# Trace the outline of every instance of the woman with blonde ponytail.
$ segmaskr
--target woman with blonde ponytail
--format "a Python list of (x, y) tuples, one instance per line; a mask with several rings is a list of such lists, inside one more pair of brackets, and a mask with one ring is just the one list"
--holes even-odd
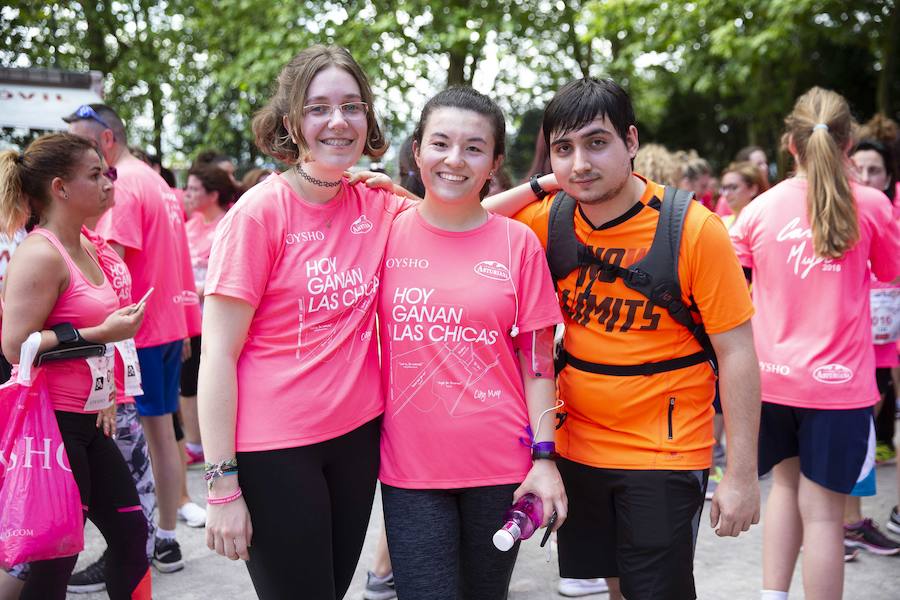
[[(97, 249), (82, 232), (85, 221), (106, 211), (113, 187), (94, 142), (69, 134), (50, 134), (37, 139), (21, 154), (11, 150), (0, 154), (0, 229), (9, 236), (24, 226), (31, 230), (10, 261), (3, 286), (2, 352), (13, 364), (19, 363), (20, 346), (33, 331), (41, 334), (39, 352), (83, 340), (100, 344), (110, 344), (133, 337), (143, 321), (143, 306), (130, 305), (120, 309), (117, 295), (98, 262)], [(107, 563), (106, 578), (109, 597), (136, 600), (151, 598), (151, 583), (146, 553), (147, 525), (127, 465), (110, 436), (115, 436), (115, 391), (110, 377), (99, 379), (110, 383), (97, 389), (93, 372), (113, 370), (109, 360), (91, 357), (52, 361), (40, 367), (86, 516), (96, 524), (113, 550)], [(62, 600), (78, 555), (32, 562), (20, 599)]]
[(796, 162), (796, 175), (768, 190), (744, 208), (730, 232), (740, 261), (753, 280), (755, 346), (760, 362), (763, 405), (760, 432), (759, 473), (774, 471), (773, 486), (767, 502), (764, 525), (762, 599), (786, 600), (799, 549), (803, 547), (803, 579), (806, 598), (841, 599), (843, 582), (843, 510), (845, 498), (873, 461), (874, 435), (871, 410), (878, 400), (868, 297), (871, 274), (883, 281), (900, 276), (900, 229), (891, 216), (891, 207), (880, 192), (853, 182), (848, 173), (853, 124), (847, 100), (832, 91), (814, 87), (798, 99), (792, 113), (785, 119), (787, 146)]

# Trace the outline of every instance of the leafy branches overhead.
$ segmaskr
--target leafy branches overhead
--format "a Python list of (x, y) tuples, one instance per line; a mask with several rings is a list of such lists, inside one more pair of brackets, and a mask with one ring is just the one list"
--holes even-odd
[(346, 46), (367, 71), (376, 93), (376, 109), (394, 140), (410, 131), (426, 98), (445, 85), (469, 84), (499, 100), (515, 127), (529, 110), (540, 109), (562, 82), (585, 75), (611, 76), (625, 84), (634, 99), (645, 140), (653, 139), (677, 147), (694, 146), (714, 160), (751, 141), (774, 147), (783, 118), (797, 95), (813, 84), (829, 86), (846, 95), (863, 119), (877, 109), (896, 115), (900, 93), (897, 56), (900, 31), (895, 0), (697, 0), (691, 2), (638, 0), (303, 0), (288, 3), (257, 0), (101, 0), (94, 2), (13, 0), (0, 8), (0, 64), (98, 70), (106, 74), (107, 98), (130, 123), (134, 142), (188, 158), (204, 147), (214, 146), (249, 163), (257, 158), (250, 131), (251, 116), (269, 97), (279, 69), (299, 50), (317, 42)]
[[(887, 64), (896, 53), (896, 30), (891, 35), (888, 25), (897, 21), (894, 0), (859, 0), (851, 4), (843, 0), (767, 0), (667, 2), (644, 0), (595, 0), (589, 3), (588, 29), (593, 34), (617, 40), (613, 68), (629, 77), (663, 80), (682, 94), (713, 101), (716, 122), (746, 133), (746, 141), (774, 145), (781, 121), (798, 95), (813, 85), (824, 85), (841, 91), (864, 115), (873, 113), (875, 81), (890, 90), (897, 80), (896, 63)], [(885, 94), (878, 99), (878, 109), (888, 113), (894, 108)]]
[(131, 0), (126, 3), (104, 0), (100, 2), (30, 2), (26, 0), (15, 0), (0, 11), (0, 61), (5, 66), (31, 66), (81, 70), (96, 69), (107, 75), (107, 100), (117, 108), (127, 123), (144, 121), (150, 125), (131, 127), (136, 137), (131, 143), (151, 144), (160, 152), (163, 118), (173, 108), (166, 105), (164, 87), (172, 58), (172, 22), (160, 3), (150, 0)]
[[(582, 42), (574, 34), (574, 2), (553, 4), (531, 0), (452, 0), (442, 4), (420, 0), (352, 0), (341, 2), (266, 3), (249, 0), (200, 1), (181, 5), (189, 50), (177, 78), (197, 78), (200, 87), (179, 101), (179, 105), (194, 105), (179, 113), (180, 133), (193, 139), (187, 146), (210, 143), (229, 148), (241, 147), (241, 154), (253, 154), (253, 147), (241, 140), (249, 140), (249, 117), (268, 97), (279, 69), (298, 51), (314, 42), (346, 46), (367, 72), (376, 91), (379, 113), (395, 136), (409, 131), (426, 98), (445, 85), (471, 85), (493, 94), (515, 115), (544, 100), (559, 83), (581, 73), (576, 62), (568, 58)], [(531, 76), (522, 81), (523, 67)], [(586, 61), (590, 51), (579, 52)]]

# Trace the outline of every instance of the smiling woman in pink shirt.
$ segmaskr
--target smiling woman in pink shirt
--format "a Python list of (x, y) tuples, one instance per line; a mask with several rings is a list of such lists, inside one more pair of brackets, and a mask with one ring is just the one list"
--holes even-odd
[(544, 525), (555, 509), (562, 524), (568, 508), (561, 480), (552, 456), (555, 395), (552, 360), (553, 327), (562, 319), (546, 260), (537, 236), (519, 222), (489, 213), (480, 203), (503, 159), (505, 130), (503, 113), (491, 99), (469, 88), (450, 88), (429, 100), (413, 136), (415, 157), (426, 190), (423, 202), (395, 219), (387, 246), (378, 312), (386, 403), (382, 435), (380, 476), (388, 541), (399, 598), (475, 598), (487, 600), (505, 599), (517, 551), (501, 552), (491, 544), (492, 535), (503, 523), (503, 512), (514, 500), (531, 491), (543, 499)]
[(850, 148), (852, 121), (847, 101), (834, 92), (815, 87), (799, 98), (786, 120), (788, 147), (797, 165), (797, 175), (773, 187), (744, 208), (730, 232), (741, 263), (752, 275), (754, 305), (753, 330), (760, 363), (763, 405), (760, 435), (760, 474), (774, 468), (774, 479), (764, 519), (763, 572), (763, 599), (785, 600), (800, 546), (803, 550), (803, 578), (806, 597), (840, 599), (843, 581), (843, 510), (845, 498), (873, 459), (874, 439), (871, 410), (878, 400), (869, 306), (870, 273), (882, 281), (900, 276), (900, 230), (891, 215), (891, 206), (880, 192), (857, 184), (848, 178), (846, 152)]
[(389, 192), (349, 183), (343, 173), (364, 155), (381, 157), (387, 146), (375, 116), (371, 88), (362, 70), (345, 49), (315, 45), (298, 54), (281, 70), (275, 95), (252, 122), (257, 144), (264, 153), (292, 166), (246, 192), (221, 221), (212, 247), (206, 278), (198, 404), (210, 492), (207, 526), (207, 546), (231, 559), (245, 559), (256, 591), (261, 598), (342, 598), (350, 583), (362, 546), (374, 495), (379, 459), (380, 415), (384, 412), (374, 328), (380, 269), (391, 221), (409, 202)]

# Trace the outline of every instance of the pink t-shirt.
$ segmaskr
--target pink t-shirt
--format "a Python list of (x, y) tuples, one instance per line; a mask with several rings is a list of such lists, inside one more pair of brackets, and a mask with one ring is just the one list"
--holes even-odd
[(416, 210), (409, 210), (395, 219), (385, 257), (379, 313), (386, 406), (382, 432), (380, 480), (389, 485), (406, 488), (454, 488), (517, 483), (523, 480), (531, 466), (530, 449), (520, 442), (529, 423), (519, 362), (509, 331), (517, 323), (521, 335), (562, 322), (558, 301), (540, 242), (531, 230), (519, 222), (491, 214), (484, 225), (466, 232), (447, 232), (428, 224)]
[[(900, 366), (900, 358), (896, 342), (884, 344), (874, 344), (876, 368), (890, 368)], [(880, 282), (874, 277), (872, 277), (872, 289), (900, 289), (900, 286), (889, 283)], [(891, 205), (892, 213), (894, 220), (900, 220), (900, 197), (896, 202)]]
[(883, 281), (900, 276), (900, 230), (881, 192), (852, 183), (851, 187), (859, 217), (860, 241), (839, 260), (823, 259), (814, 255), (810, 228), (806, 213), (807, 180), (793, 177), (780, 183), (758, 197), (743, 210), (730, 232), (740, 262), (753, 270), (752, 292), (756, 313), (753, 318), (754, 339), (761, 370), (762, 396), (763, 401), (798, 407), (836, 409), (851, 409), (874, 405), (879, 399), (874, 376), (875, 368), (869, 305), (870, 272)]
[(150, 166), (135, 158), (129, 157), (117, 163), (118, 177), (116, 184), (116, 203), (98, 222), (96, 231), (107, 240), (126, 247), (125, 260), (133, 280), (132, 296), (139, 300), (151, 286), (156, 289), (148, 300), (144, 322), (135, 339), (137, 348), (153, 347), (189, 337), (191, 328), (199, 334), (199, 304), (194, 284), (181, 207), (172, 190)]
[[(132, 280), (124, 260), (118, 255), (100, 235), (83, 226), (82, 233), (96, 248), (100, 266), (116, 293), (119, 303), (119, 308), (130, 306), (133, 302), (131, 294)], [(134, 398), (125, 394), (124, 378), (125, 368), (120, 352), (115, 351), (115, 368), (114, 372), (116, 391), (116, 400), (117, 404), (134, 403)]]
[(727, 201), (724, 196), (720, 196), (716, 204), (714, 212), (721, 217), (729, 216), (734, 214)]
[(395, 195), (360, 184), (349, 186), (344, 179), (336, 197), (324, 204), (309, 203), (296, 195), (282, 176), (274, 175), (245, 194), (221, 221), (213, 244), (206, 281), (206, 295), (218, 294), (244, 300), (256, 309), (237, 366), (238, 394), (235, 443), (237, 451), (257, 451), (305, 446), (337, 437), (379, 416), (383, 411), (377, 349), (373, 335), (379, 274), (391, 222), (409, 203)]
[(898, 357), (898, 352), (896, 343), (891, 343), (887, 344), (874, 344), (875, 360), (875, 366), (878, 368), (890, 368), (900, 366), (900, 357)]
[[(46, 320), (44, 329), (62, 323), (71, 323), (76, 329), (101, 325), (112, 312), (120, 308), (116, 293), (104, 274), (102, 284), (96, 285), (84, 275), (54, 235), (47, 230), (38, 228), (29, 235), (41, 235), (57, 248), (66, 263), (69, 273), (69, 284), (60, 296)], [(46, 378), (49, 394), (54, 410), (79, 413), (94, 412), (84, 410), (84, 406), (91, 392), (94, 380), (87, 362), (83, 358), (48, 362), (41, 368)]]
[(188, 242), (195, 284), (199, 287), (204, 287), (211, 249), (217, 226), (221, 221), (225, 212), (207, 223), (203, 214), (196, 211), (188, 220), (185, 226)]

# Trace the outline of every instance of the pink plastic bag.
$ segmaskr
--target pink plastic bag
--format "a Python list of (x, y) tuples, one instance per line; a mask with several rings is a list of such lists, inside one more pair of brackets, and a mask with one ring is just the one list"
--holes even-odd
[(0, 495), (0, 567), (9, 568), (19, 563), (76, 555), (84, 546), (83, 513), (79, 492), (72, 474), (43, 377), (39, 370), (32, 383), (30, 364), (34, 353), (23, 346), (21, 365), (27, 365), (18, 371), (16, 379), (0, 387)]

